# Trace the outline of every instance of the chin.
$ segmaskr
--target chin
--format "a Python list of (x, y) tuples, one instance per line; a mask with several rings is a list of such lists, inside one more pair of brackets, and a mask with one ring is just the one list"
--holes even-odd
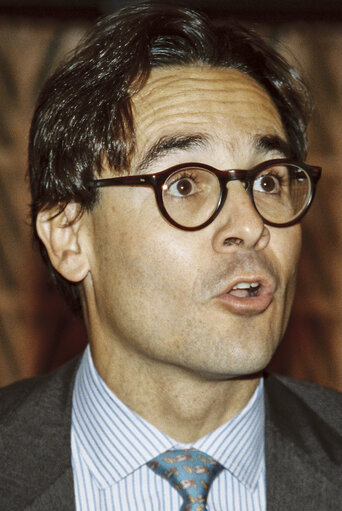
[(232, 378), (251, 378), (261, 374), (268, 365), (274, 354), (276, 347), (269, 349), (265, 345), (264, 349), (251, 349), (238, 354), (236, 353), (232, 356), (226, 357), (222, 354), (216, 366), (216, 371)]
[(273, 351), (272, 354), (267, 353), (250, 356), (249, 358), (241, 360), (234, 357), (228, 357), (223, 355), (217, 360), (207, 358), (202, 364), (200, 362), (196, 367), (192, 367), (189, 369), (205, 378), (209, 378), (215, 380), (240, 379), (253, 379), (260, 376), (270, 361), (273, 355)]

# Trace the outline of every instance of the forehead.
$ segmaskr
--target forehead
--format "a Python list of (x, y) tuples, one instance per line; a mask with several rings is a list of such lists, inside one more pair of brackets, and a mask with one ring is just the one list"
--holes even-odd
[(231, 151), (241, 151), (241, 147), (252, 146), (259, 137), (268, 136), (277, 136), (286, 140), (280, 116), (268, 93), (252, 78), (237, 70), (225, 68), (189, 67), (162, 68), (153, 70), (145, 86), (132, 100), (136, 137), (136, 148), (135, 159), (139, 160), (146, 150), (159, 140), (174, 136), (190, 136), (200, 134), (209, 144), (223, 145)]

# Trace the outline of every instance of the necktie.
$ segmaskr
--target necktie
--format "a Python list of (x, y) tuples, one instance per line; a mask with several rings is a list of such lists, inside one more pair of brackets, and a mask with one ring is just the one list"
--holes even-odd
[(184, 500), (183, 504), (179, 511), (204, 511), (207, 509), (206, 504), (209, 490), (212, 483), (216, 476), (223, 470), (223, 466), (211, 457), (200, 451), (192, 449), (174, 450), (167, 451), (159, 455), (147, 464), (153, 471), (164, 478), (180, 493)]

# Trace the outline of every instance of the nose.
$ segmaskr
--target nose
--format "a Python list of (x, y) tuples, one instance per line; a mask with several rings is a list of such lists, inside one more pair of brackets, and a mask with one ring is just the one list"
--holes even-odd
[(239, 181), (232, 181), (227, 184), (228, 192), (225, 204), (213, 224), (215, 228), (213, 239), (213, 246), (216, 252), (233, 252), (242, 248), (246, 249), (263, 250), (268, 245), (270, 238), (270, 233), (268, 227), (264, 224), (263, 220), (255, 208), (250, 197), (243, 184)]

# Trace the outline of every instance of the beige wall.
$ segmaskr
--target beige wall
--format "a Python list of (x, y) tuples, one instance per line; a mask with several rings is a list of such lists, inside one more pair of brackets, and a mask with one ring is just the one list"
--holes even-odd
[[(83, 328), (70, 314), (56, 293), (46, 282), (46, 274), (38, 255), (32, 249), (27, 215), (29, 199), (25, 177), (27, 135), (34, 102), (40, 85), (64, 53), (72, 47), (84, 31), (82, 23), (0, 18), (0, 297), (0, 385), (56, 367), (81, 349), (85, 338)], [(308, 162), (324, 166), (324, 174), (314, 206), (304, 223), (305, 230), (303, 256), (299, 274), (298, 295), (289, 331), (272, 367), (284, 373), (316, 381), (342, 390), (342, 248), (341, 244), (342, 224), (342, 177), (340, 168), (342, 161), (342, 27), (338, 24), (297, 24), (263, 28), (275, 41), (280, 40), (300, 63), (311, 85), (317, 107), (311, 128), (311, 142)]]

